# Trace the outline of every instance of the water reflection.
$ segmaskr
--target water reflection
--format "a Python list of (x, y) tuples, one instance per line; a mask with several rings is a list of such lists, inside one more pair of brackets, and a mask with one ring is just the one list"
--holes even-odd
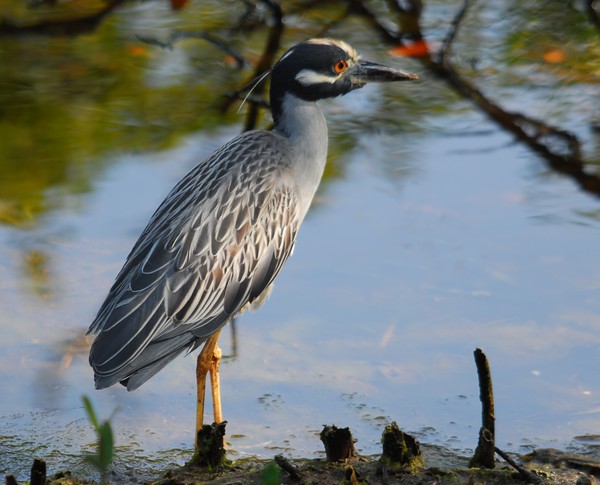
[[(531, 181), (519, 177), (519, 155), (512, 144), (492, 153), (505, 163), (489, 177), (490, 163), (481, 163), (478, 150), (486, 145), (503, 146), (497, 131), (487, 138), (478, 134), (470, 139), (473, 154), (454, 149), (465, 141), (429, 144), (419, 150), (403, 135), (396, 149), (410, 168), (401, 176), (389, 177), (385, 161), (397, 135), (383, 135), (381, 151), (356, 149), (344, 162), (345, 179), (325, 186), (300, 238), (296, 253), (262, 312), (245, 314), (239, 323), (238, 358), (223, 364), (223, 397), (230, 422), (231, 444), (237, 456), (256, 453), (268, 456), (278, 450), (305, 457), (321, 453), (316, 437), (323, 422), (348, 423), (359, 438), (358, 448), (364, 453), (376, 452), (382, 421), (397, 418), (425, 441), (446, 443), (460, 448), (472, 446), (479, 411), (471, 350), (482, 345), (490, 355), (495, 380), (501, 440), (517, 448), (522, 438), (566, 441), (597, 427), (596, 376), (599, 312), (594, 296), (600, 276), (588, 262), (595, 241), (586, 235), (599, 227), (568, 224), (564, 197), (531, 197)], [(61, 281), (60, 296), (30, 301), (31, 290), (18, 285), (3, 293), (5, 346), (2, 353), (2, 384), (11, 397), (1, 405), (9, 436), (35, 437), (34, 441), (12, 439), (11, 471), (22, 455), (38, 448), (63, 463), (74, 463), (55, 453), (66, 444), (75, 457), (92, 443), (78, 399), (83, 392), (92, 395), (105, 417), (119, 407), (115, 418), (120, 454), (156, 458), (159, 451), (166, 461), (185, 461), (193, 428), (193, 358), (181, 358), (141, 390), (130, 394), (119, 388), (94, 393), (83, 333), (131, 244), (157, 202), (196, 156), (232, 135), (228, 129), (210, 142), (205, 136), (184, 142), (181, 149), (156, 156), (171, 160), (174, 166), (148, 162), (145, 157), (125, 160), (108, 173), (81, 214), (64, 215), (62, 225), (71, 227), (66, 239), (48, 240), (56, 281)], [(530, 223), (540, 211), (556, 213), (560, 222)], [(568, 200), (579, 210), (595, 207), (574, 191)], [(127, 194), (132, 182), (149, 189), (131, 201)], [(26, 302), (26, 307), (8, 306), (7, 294)], [(224, 353), (232, 354), (236, 344), (224, 338)], [(19, 281), (17, 264), (6, 281)], [(52, 436), (66, 428), (59, 447)], [(14, 381), (15, 361), (22, 381)], [(126, 474), (127, 467), (120, 461), (117, 469)]]
[(75, 358), (80, 362), (85, 362), (91, 343), (90, 338), (85, 335), (85, 331), (81, 330), (75, 332), (72, 337), (57, 342), (48, 348), (43, 349), (48, 355), (39, 356), (40, 365), (36, 369), (36, 373), (33, 380), (31, 393), (33, 397), (32, 404), (34, 408), (50, 410), (65, 409), (65, 390), (68, 385), (67, 376)]
[[(427, 78), (416, 88), (369, 89), (358, 95), (325, 104), (332, 143), (326, 181), (301, 232), (296, 250), (262, 311), (242, 315), (230, 340), (226, 328), (221, 342), (230, 359), (223, 364), (223, 395), (233, 456), (284, 452), (297, 456), (320, 456), (319, 432), (324, 422), (352, 427), (361, 453), (376, 453), (383, 421), (394, 419), (425, 441), (469, 449), (475, 442), (480, 413), (471, 350), (483, 346), (491, 360), (497, 403), (499, 444), (516, 450), (536, 444), (581, 447), (572, 437), (595, 435), (600, 427), (600, 353), (600, 265), (597, 260), (598, 202), (544, 168), (540, 160), (433, 80)], [(213, 15), (177, 17), (167, 6), (133, 4), (102, 23), (92, 37), (3, 39), (1, 82), (0, 145), (0, 388), (0, 472), (27, 476), (31, 454), (41, 454), (57, 465), (86, 471), (81, 459), (94, 440), (80, 404), (81, 394), (91, 395), (103, 418), (113, 414), (118, 446), (116, 469), (124, 477), (140, 472), (128, 463), (141, 459), (149, 474), (168, 463), (184, 461), (189, 455), (194, 415), (193, 358), (180, 358), (136, 393), (117, 388), (95, 393), (84, 333), (132, 244), (157, 204), (185, 171), (240, 131), (241, 121), (233, 111), (223, 114), (214, 93), (239, 88), (240, 75), (211, 44), (186, 42), (171, 52), (139, 45), (130, 34), (201, 22), (225, 23), (223, 10), (208, 2), (201, 2)], [(514, 22), (505, 29), (481, 31), (476, 21), (465, 29), (464, 55), (477, 55), (495, 73), (486, 86), (509, 105), (534, 112), (576, 129), (587, 120), (579, 109), (551, 111), (548, 95), (590, 100), (591, 86), (562, 86), (551, 72), (561, 66), (544, 66), (542, 86), (529, 90), (513, 85), (526, 61), (528, 70), (540, 64), (532, 48)], [(340, 24), (330, 33), (383, 55), (370, 36)], [(433, 28), (448, 21), (447, 7), (432, 2), (426, 21)], [(579, 131), (589, 153), (597, 153), (596, 139)], [(514, 42), (494, 41), (485, 48), (480, 45), (505, 33)], [(499, 12), (477, 9), (474, 17), (501, 16)], [(538, 18), (550, 33), (552, 15)], [(260, 43), (251, 41), (246, 50), (260, 53)], [(527, 26), (532, 13), (515, 13)]]

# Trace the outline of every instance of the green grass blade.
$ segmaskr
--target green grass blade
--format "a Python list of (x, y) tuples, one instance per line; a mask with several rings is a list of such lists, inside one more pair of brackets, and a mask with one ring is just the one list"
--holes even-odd
[(97, 418), (94, 410), (90, 400), (86, 395), (83, 395), (82, 398), (83, 403), (89, 420), (95, 429), (98, 430), (99, 426)]
[(106, 470), (111, 463), (113, 458), (113, 446), (114, 444), (112, 430), (109, 422), (105, 420), (101, 425), (98, 430), (99, 440), (99, 460), (101, 464), (102, 469)]

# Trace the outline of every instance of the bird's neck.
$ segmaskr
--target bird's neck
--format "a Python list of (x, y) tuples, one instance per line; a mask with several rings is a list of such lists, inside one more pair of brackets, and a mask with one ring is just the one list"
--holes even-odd
[(273, 116), (275, 124), (275, 130), (286, 137), (291, 140), (300, 139), (304, 142), (320, 141), (325, 143), (325, 149), (327, 144), (327, 128), (326, 121), (319, 107), (315, 101), (306, 101), (288, 93), (279, 100), (273, 108)]
[(321, 179), (327, 158), (328, 138), (328, 132), (325, 118), (316, 102), (303, 100), (287, 93), (282, 99), (273, 115), (275, 122), (275, 131), (289, 140), (291, 153), (289, 154), (293, 164), (291, 168), (294, 177), (298, 182), (298, 192), (302, 200), (301, 204), (304, 212), (307, 210)]

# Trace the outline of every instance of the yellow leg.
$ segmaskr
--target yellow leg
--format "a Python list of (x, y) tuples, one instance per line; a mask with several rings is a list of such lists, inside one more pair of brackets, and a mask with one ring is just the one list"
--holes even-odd
[(221, 404), (220, 383), (219, 365), (222, 356), (222, 352), (219, 346), (215, 344), (212, 356), (210, 368), (209, 370), (211, 379), (212, 399), (213, 403), (214, 421), (216, 423), (221, 423), (223, 420)]
[[(206, 341), (197, 359), (196, 371), (197, 387), (197, 404), (196, 419), (195, 448), (198, 444), (197, 441), (198, 431), (202, 428), (204, 420), (206, 377), (210, 369), (211, 375), (211, 383), (216, 422), (221, 422), (222, 420), (220, 404), (220, 393), (218, 385), (218, 361), (216, 364), (216, 377), (213, 377), (213, 367), (215, 367), (214, 361), (220, 359), (221, 351), (217, 345), (220, 329)], [(217, 383), (217, 388), (218, 398), (215, 400), (215, 390), (214, 388), (215, 378)], [(219, 420), (217, 421), (217, 406), (216, 402), (218, 402), (219, 414)]]

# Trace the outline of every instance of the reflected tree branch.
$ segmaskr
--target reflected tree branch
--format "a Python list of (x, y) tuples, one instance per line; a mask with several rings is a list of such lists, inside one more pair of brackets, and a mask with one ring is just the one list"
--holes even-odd
[(136, 34), (136, 38), (141, 42), (150, 45), (156, 46), (165, 49), (172, 50), (178, 41), (188, 39), (201, 39), (206, 41), (218, 48), (234, 59), (236, 67), (239, 69), (246, 68), (250, 65), (243, 56), (229, 44), (213, 35), (205, 32), (173, 31), (167, 40), (161, 41), (156, 38)]
[(598, 3), (597, 0), (585, 0), (585, 10), (587, 15), (591, 22), (598, 30), (600, 33), (600, 18), (597, 11), (596, 12), (595, 7)]
[[(25, 23), (21, 25), (16, 22), (6, 18), (0, 17), (0, 36), (41, 35), (66, 35), (73, 36), (88, 33), (94, 31), (103, 20), (117, 7), (122, 4), (126, 0), (106, 0), (104, 8), (97, 10), (90, 10), (88, 14), (81, 17), (71, 18), (57, 17), (47, 18), (29, 23)], [(29, 8), (35, 8), (39, 6), (34, 4)]]
[[(222, 111), (227, 111), (236, 100), (246, 99), (249, 104), (249, 107), (244, 125), (243, 131), (247, 131), (255, 128), (257, 124), (259, 116), (259, 108), (269, 108), (269, 104), (265, 100), (265, 83), (261, 80), (257, 82), (263, 75), (269, 71), (281, 46), (281, 39), (284, 31), (283, 12), (278, 2), (274, 0), (261, 0), (267, 7), (271, 11), (273, 19), (273, 24), (269, 27), (269, 31), (262, 54), (249, 81), (244, 84), (243, 87), (233, 92), (225, 94), (226, 101), (222, 107)], [(246, 97), (243, 95), (251, 89), (252, 95)]]
[(371, 10), (360, 0), (348, 0), (350, 11), (354, 14), (363, 17), (378, 34), (381, 39), (386, 43), (390, 43), (396, 45), (402, 44), (402, 38), (401, 34), (392, 32), (385, 27)]
[[(453, 21), (449, 31), (439, 52), (434, 57), (429, 51), (419, 58), (425, 66), (437, 77), (443, 80), (458, 93), (475, 103), (488, 117), (528, 146), (543, 158), (551, 169), (568, 176), (578, 184), (581, 189), (600, 197), (600, 177), (596, 174), (587, 172), (585, 162), (582, 157), (580, 141), (575, 134), (519, 112), (507, 111), (488, 97), (472, 83), (460, 75), (451, 61), (451, 50), (461, 24), (468, 11), (470, 0), (465, 0)], [(353, 11), (363, 16), (380, 33), (380, 37), (387, 43), (397, 46), (397, 39), (402, 36), (389, 31), (377, 17), (366, 8), (358, 8), (359, 0), (349, 0), (353, 6)], [(411, 20), (399, 19), (410, 25), (410, 34), (416, 39), (423, 39), (420, 26), (421, 0), (407, 0), (407, 4), (413, 4), (413, 8), (401, 7), (394, 8), (395, 13), (399, 12), (406, 17), (407, 11), (416, 16)]]
[(448, 63), (451, 47), (458, 33), (460, 25), (467, 12), (471, 2), (470, 0), (465, 0), (462, 7), (459, 10), (455, 16), (441, 48), (438, 53), (437, 63), (444, 65)]
[[(260, 0), (271, 12), (273, 19), (273, 24), (270, 28), (263, 53), (256, 66), (253, 78), (255, 79), (267, 72), (275, 62), (275, 57), (281, 46), (281, 39), (284, 31), (283, 12), (279, 3), (275, 0)], [(251, 103), (245, 121), (244, 132), (255, 128), (259, 117), (259, 106), (255, 103)], [(265, 83), (261, 82), (254, 89), (255, 96), (263, 98), (265, 90)]]
[[(572, 178), (582, 189), (600, 196), (600, 177), (586, 170), (587, 165), (583, 159), (580, 142), (575, 134), (520, 112), (506, 110), (497, 102), (486, 95), (475, 85), (461, 74), (452, 60), (452, 49), (462, 23), (468, 13), (471, 1), (465, 0), (455, 16), (442, 45), (437, 53), (430, 53), (421, 29), (421, 19), (423, 4), (421, 0), (386, 0), (385, 4), (395, 22), (381, 19), (367, 0), (343, 0), (346, 10), (339, 17), (324, 25), (319, 34), (323, 34), (350, 15), (360, 16), (376, 32), (384, 43), (396, 47), (409, 41), (422, 41), (423, 49), (420, 59), (425, 67), (462, 96), (477, 105), (488, 117), (544, 158), (550, 168)], [(245, 7), (235, 27), (229, 29), (230, 33), (250, 32), (268, 26), (268, 32), (262, 54), (254, 69), (252, 79), (256, 79), (270, 69), (280, 48), (284, 29), (284, 14), (278, 0), (241, 0)], [(92, 30), (116, 7), (125, 0), (106, 0), (104, 9), (87, 12), (83, 18), (69, 19), (54, 17), (35, 24), (19, 25), (0, 18), (0, 35), (40, 34), (74, 35)], [(250, 62), (226, 41), (211, 33), (175, 31), (166, 41), (137, 36), (143, 42), (170, 49), (181, 39), (198, 38), (209, 42), (233, 58), (238, 69), (249, 68)], [(260, 109), (269, 105), (265, 100), (266, 84), (260, 83), (254, 87), (245, 121), (245, 131), (254, 128), (258, 123)], [(337, 4), (340, 0), (307, 0), (302, 4), (292, 7), (291, 13), (299, 13), (328, 4)], [(584, 8), (591, 22), (600, 29), (600, 21), (594, 0), (584, 0)], [(242, 99), (248, 88), (247, 83), (243, 88), (227, 95), (223, 109), (228, 109), (235, 100)], [(257, 17), (257, 5), (263, 5), (270, 14), (269, 21)]]
[[(263, 53), (257, 63), (251, 80), (238, 90), (225, 94), (226, 101), (222, 107), (222, 111), (229, 109), (234, 101), (244, 99), (248, 102), (249, 106), (244, 127), (244, 132), (256, 127), (259, 115), (259, 108), (270, 108), (264, 97), (265, 85), (261, 82), (255, 85), (254, 81), (267, 72), (275, 61), (275, 57), (279, 51), (284, 27), (283, 18), (283, 12), (277, 0), (259, 0), (271, 11), (274, 22), (270, 26)], [(167, 39), (163, 41), (153, 37), (136, 35), (137, 39), (147, 44), (171, 50), (178, 41), (186, 39), (202, 39), (212, 44), (234, 59), (237, 69), (247, 68), (251, 65), (243, 56), (228, 43), (214, 35), (206, 32), (173, 31)], [(263, 28), (267, 26), (267, 22), (259, 22), (253, 19), (253, 13), (256, 9), (256, 5), (248, 1), (244, 1), (246, 8), (236, 27), (227, 30), (231, 33), (242, 31), (252, 31), (258, 28)], [(244, 94), (252, 89), (252, 95), (244, 98)]]

